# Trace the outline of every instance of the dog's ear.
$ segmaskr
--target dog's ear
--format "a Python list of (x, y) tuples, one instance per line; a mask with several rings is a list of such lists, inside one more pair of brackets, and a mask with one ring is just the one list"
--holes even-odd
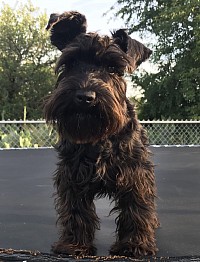
[(121, 49), (123, 51), (131, 58), (131, 70), (129, 66), (129, 71), (133, 71), (152, 54), (152, 51), (141, 43), (131, 38), (124, 29), (120, 29), (112, 33), (112, 35), (114, 43), (118, 45)]
[(69, 43), (77, 36), (82, 33), (86, 33), (87, 26), (87, 22), (85, 16), (82, 14), (76, 11), (71, 11), (69, 12), (63, 12), (65, 13), (58, 15), (60, 14), (55, 13), (50, 15), (49, 21), (47, 25), (46, 30), (50, 30), (51, 32), (50, 39), (52, 44), (62, 51), (66, 46)]

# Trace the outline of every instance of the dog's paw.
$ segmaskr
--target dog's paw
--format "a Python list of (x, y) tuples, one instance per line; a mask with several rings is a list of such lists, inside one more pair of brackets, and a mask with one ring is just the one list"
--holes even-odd
[(97, 250), (95, 246), (91, 245), (85, 246), (87, 245), (79, 245), (71, 244), (63, 242), (57, 242), (52, 245), (52, 249), (53, 253), (58, 254), (63, 254), (77, 256), (91, 256), (96, 255), (96, 252)]
[(135, 243), (129, 242), (122, 243), (120, 242), (115, 242), (111, 247), (110, 251), (110, 255), (124, 256), (128, 257), (132, 257), (136, 258), (146, 256), (154, 256), (158, 250), (154, 244), (150, 246), (146, 245), (147, 244), (136, 245)]

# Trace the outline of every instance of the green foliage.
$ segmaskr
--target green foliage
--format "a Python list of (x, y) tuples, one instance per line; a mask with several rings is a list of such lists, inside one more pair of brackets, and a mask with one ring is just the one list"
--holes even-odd
[(39, 10), (32, 5), (31, 2), (27, 2), (27, 4), (19, 5), (14, 9), (5, 4), (0, 11), (0, 84), (0, 113), (3, 119), (22, 119), (23, 115), (24, 105), (27, 109), (27, 118), (32, 119), (37, 119), (42, 117), (42, 111), (41, 106), (42, 98), (48, 94), (54, 85), (55, 79), (53, 69), (53, 65), (55, 61), (55, 52), (50, 44), (48, 34), (45, 29), (47, 22), (47, 15), (44, 13), (39, 13)]
[(200, 32), (200, 4), (199, 0), (132, 0), (118, 0), (119, 8), (116, 15), (121, 16), (125, 21), (130, 33), (137, 31), (141, 32), (141, 36), (149, 37), (150, 44), (154, 53), (152, 60), (158, 65), (158, 72), (154, 74), (147, 73), (139, 77), (136, 75), (133, 76), (133, 80), (144, 89), (143, 97), (141, 101), (140, 114), (140, 119), (165, 119), (169, 118), (180, 119), (200, 119)]
[(57, 139), (57, 133), (53, 128), (48, 126), (45, 124), (36, 124), (38, 125), (32, 124), (1, 124), (0, 127), (0, 148), (28, 148), (32, 147), (36, 148), (41, 147), (48, 147), (52, 146), (56, 143)]

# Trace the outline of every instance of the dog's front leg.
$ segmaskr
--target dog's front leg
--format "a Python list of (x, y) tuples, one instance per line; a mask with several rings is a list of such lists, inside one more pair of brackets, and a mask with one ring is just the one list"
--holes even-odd
[(93, 195), (88, 192), (89, 188), (88, 185), (84, 185), (84, 183), (80, 183), (81, 178), (79, 174), (70, 179), (69, 173), (66, 174), (66, 169), (70, 172), (66, 166), (64, 169), (62, 165), (58, 170), (55, 176), (55, 184), (57, 191), (57, 196), (55, 201), (56, 205), (56, 209), (58, 216), (58, 223), (60, 227), (60, 238), (58, 242), (53, 245), (52, 249), (54, 253), (62, 253), (74, 255), (96, 255), (96, 249), (93, 242), (95, 231), (98, 227), (99, 220), (96, 214), (95, 210), (95, 206), (93, 202)]
[[(158, 223), (157, 216), (155, 210), (155, 205), (154, 201), (155, 195), (154, 174), (150, 172), (151, 171), (138, 169), (138, 173), (137, 171), (129, 181), (128, 177), (130, 173), (129, 171), (126, 172), (126, 176), (119, 178), (119, 184), (115, 199), (116, 203), (114, 210), (120, 212), (116, 219), (117, 227), (117, 236), (116, 243), (114, 243), (110, 250), (110, 255), (122, 255), (134, 257), (146, 256), (151, 255), (155, 255), (157, 250), (155, 242), (155, 228), (158, 227)], [(122, 179), (126, 179), (126, 181)]]

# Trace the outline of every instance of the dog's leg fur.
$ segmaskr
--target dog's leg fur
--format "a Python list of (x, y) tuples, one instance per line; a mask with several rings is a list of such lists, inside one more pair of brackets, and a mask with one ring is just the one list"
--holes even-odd
[[(116, 204), (113, 210), (120, 213), (116, 219), (117, 229), (117, 236), (116, 243), (114, 243), (110, 250), (110, 255), (121, 255), (137, 257), (147, 255), (155, 255), (157, 250), (155, 242), (155, 229), (158, 225), (157, 215), (155, 209), (155, 198), (156, 196), (155, 187), (154, 166), (150, 160), (148, 149), (144, 144), (147, 140), (144, 130), (139, 123), (135, 122), (135, 127), (127, 129), (125, 138), (126, 142), (122, 138), (117, 140), (122, 142), (118, 145), (121, 149), (121, 154), (119, 163), (115, 170), (118, 170), (118, 174), (116, 179), (117, 191), (114, 198)], [(132, 138), (129, 141), (128, 136)]]
[[(137, 179), (137, 173), (135, 173), (136, 180), (135, 183), (135, 189), (130, 190), (127, 185), (120, 187), (118, 192), (116, 196), (116, 205), (114, 209), (119, 211), (119, 214), (116, 220), (117, 226), (117, 239), (115, 244), (111, 247), (110, 254), (113, 255), (121, 255), (137, 257), (142, 256), (150, 255), (154, 255), (157, 250), (155, 243), (155, 237), (154, 230), (157, 226), (157, 220), (154, 207), (153, 199), (151, 196), (153, 192), (147, 192), (142, 197), (138, 191), (138, 187), (140, 187), (141, 179)], [(142, 172), (141, 170), (137, 172)], [(149, 181), (150, 183), (153, 181)], [(128, 193), (127, 188), (129, 191)]]
[[(128, 193), (121, 189), (121, 194), (116, 202), (117, 202), (115, 209), (119, 210), (120, 214), (116, 220), (117, 222), (117, 239), (115, 244), (111, 247), (110, 252), (111, 255), (122, 255), (136, 257), (144, 256), (149, 255), (154, 255), (157, 250), (155, 243), (155, 239), (154, 230), (157, 224), (155, 214), (153, 209), (144, 201), (136, 199), (136, 193), (132, 191)], [(139, 203), (137, 202), (142, 201)]]
[[(63, 253), (75, 255), (96, 255), (96, 249), (93, 244), (93, 242), (95, 231), (98, 227), (99, 220), (95, 211), (95, 206), (93, 202), (94, 195), (90, 188), (90, 184), (93, 167), (92, 163), (87, 163), (87, 154), (84, 153), (84, 145), (70, 145), (70, 143), (65, 143), (65, 147), (63, 147), (60, 153), (60, 161), (58, 164), (58, 168), (54, 178), (57, 191), (56, 204), (56, 208), (58, 215), (58, 222), (61, 228), (61, 234), (59, 240), (52, 248), (55, 253)], [(82, 153), (86, 154), (84, 158)]]

